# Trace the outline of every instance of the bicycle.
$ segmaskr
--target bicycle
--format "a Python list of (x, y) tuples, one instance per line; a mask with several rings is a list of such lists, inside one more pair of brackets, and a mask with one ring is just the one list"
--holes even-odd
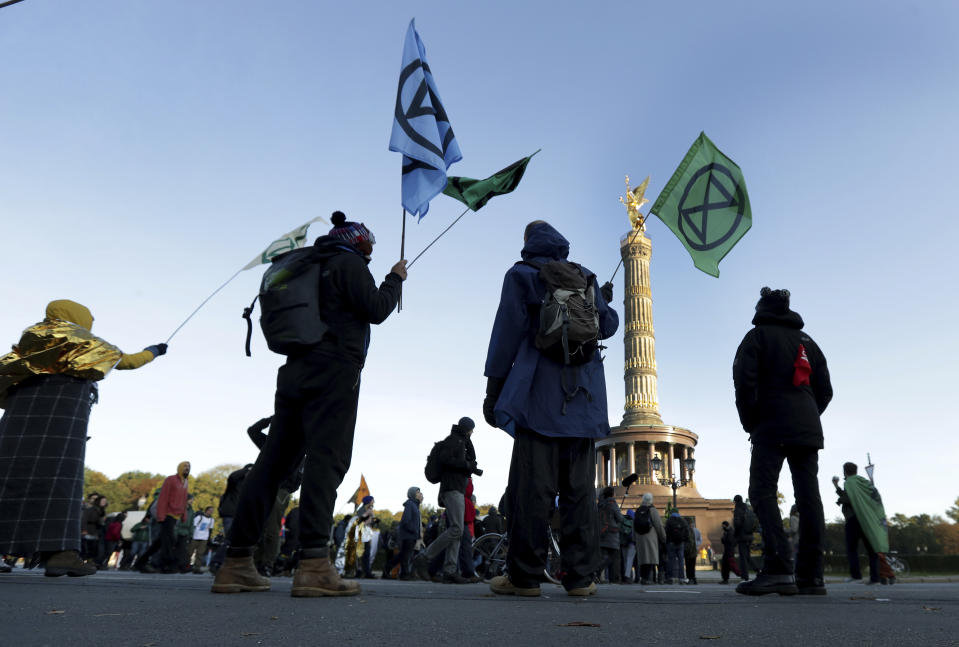
[[(506, 558), (508, 550), (508, 537), (506, 533), (499, 533), (491, 532), (482, 535), (474, 540), (473, 544), (474, 560), (476, 555), (481, 556), (481, 562), (477, 569), (482, 571), (485, 580), (489, 580), (495, 577), (506, 574)], [(548, 531), (547, 555), (546, 566), (543, 574), (546, 581), (559, 585), (562, 577), (560, 551), (558, 540), (550, 527)]]
[(908, 576), (910, 572), (910, 568), (907, 561), (899, 557), (897, 551), (891, 551), (885, 554), (887, 563), (897, 576)]

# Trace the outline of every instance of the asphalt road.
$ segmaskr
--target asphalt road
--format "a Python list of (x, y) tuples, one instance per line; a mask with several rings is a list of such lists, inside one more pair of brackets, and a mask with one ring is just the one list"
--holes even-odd
[(83, 578), (44, 578), (41, 573), (19, 570), (0, 576), (0, 646), (48, 645), (133, 647), (249, 645), (412, 645), (430, 647), (441, 645), (668, 645), (877, 645), (959, 645), (959, 583), (904, 583), (889, 587), (830, 583), (827, 597), (745, 597), (707, 577), (699, 586), (601, 585), (598, 595), (588, 599), (568, 598), (560, 587), (547, 586), (541, 599), (494, 596), (486, 584), (458, 585), (372, 580), (363, 581), (363, 594), (353, 598), (296, 599), (289, 597), (290, 578), (273, 578), (273, 591), (257, 594), (211, 595), (211, 575), (150, 575), (110, 571)]

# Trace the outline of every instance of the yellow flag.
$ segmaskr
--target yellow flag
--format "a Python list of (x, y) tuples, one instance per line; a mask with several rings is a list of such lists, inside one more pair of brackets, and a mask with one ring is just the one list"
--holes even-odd
[(359, 486), (350, 498), (350, 500), (356, 506), (362, 505), (362, 499), (366, 496), (370, 495), (370, 491), (366, 482), (363, 474), (361, 474), (361, 478)]

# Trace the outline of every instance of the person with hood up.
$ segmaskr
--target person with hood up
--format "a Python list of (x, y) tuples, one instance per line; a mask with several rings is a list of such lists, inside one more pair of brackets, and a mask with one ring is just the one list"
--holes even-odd
[(444, 552), (442, 582), (458, 584), (468, 583), (467, 579), (461, 576), (458, 567), (458, 556), (464, 529), (467, 485), (472, 474), (482, 475), (483, 471), (477, 467), (475, 450), (470, 439), (475, 427), (474, 421), (468, 417), (462, 417), (457, 424), (452, 425), (450, 434), (442, 441), (439, 448), (441, 477), (438, 503), (446, 509), (446, 530), (413, 560), (413, 570), (420, 579), (429, 580), (429, 563)]
[(396, 534), (396, 539), (399, 543), (399, 551), (388, 559), (383, 572), (383, 578), (388, 580), (390, 574), (398, 563), (400, 566), (400, 580), (406, 580), (411, 579), (411, 561), (414, 548), (422, 539), (422, 525), (420, 509), (420, 505), (423, 499), (423, 495), (419, 487), (413, 486), (407, 490), (407, 499), (404, 503), (404, 510)]
[(0, 554), (41, 554), (45, 562), (45, 574), (49, 576), (79, 576), (95, 574), (97, 566), (91, 561), (83, 561), (79, 555), (81, 536), (81, 507), (78, 502), (83, 498), (85, 451), (90, 411), (98, 396), (97, 381), (102, 380), (112, 369), (127, 370), (139, 368), (166, 352), (166, 344), (151, 345), (139, 353), (128, 354), (91, 333), (94, 317), (85, 306), (70, 300), (54, 300), (47, 305), (44, 320), (25, 330), (12, 352), (0, 358), (0, 405), (5, 411), (0, 422), (0, 527)]
[(150, 546), (134, 563), (134, 569), (147, 573), (155, 572), (149, 562), (151, 557), (159, 552), (158, 562), (163, 573), (172, 573), (179, 570), (179, 561), (176, 556), (177, 536), (177, 525), (181, 520), (191, 521), (188, 517), (188, 479), (191, 465), (187, 460), (178, 464), (176, 474), (166, 477), (161, 487), (156, 509), (156, 521), (160, 527), (159, 534)]
[(834, 476), (832, 480), (838, 496), (837, 505), (840, 505), (845, 519), (845, 537), (850, 576), (847, 582), (862, 583), (862, 574), (859, 562), (858, 545), (861, 539), (867, 551), (870, 572), (870, 584), (894, 582), (895, 574), (886, 563), (885, 556), (889, 549), (887, 523), (884, 508), (880, 494), (872, 482), (858, 475), (858, 466), (850, 461), (843, 464), (844, 488), (839, 487), (839, 476)]
[[(542, 306), (548, 291), (536, 266), (569, 273), (569, 242), (547, 222), (536, 220), (525, 227), (522, 260), (505, 273), (500, 301), (493, 325), (484, 373), (488, 379), (483, 411), (488, 424), (505, 430), (514, 440), (507, 492), (506, 512), (509, 538), (508, 575), (494, 578), (490, 586), (494, 593), (538, 597), (546, 563), (549, 515), (558, 492), (561, 519), (560, 543), (564, 587), (569, 595), (580, 596), (596, 593), (592, 577), (599, 565), (595, 488), (595, 440), (610, 434), (603, 363), (598, 349), (583, 363), (573, 366), (549, 357), (534, 346)], [(615, 334), (620, 320), (608, 303), (612, 298), (612, 284), (599, 288), (592, 272), (575, 265), (587, 295), (592, 292), (592, 312), (583, 312), (598, 323), (597, 339), (605, 339)]]
[(602, 562), (599, 569), (601, 578), (604, 571), (607, 573), (605, 578), (608, 583), (619, 583), (621, 579), (620, 530), (622, 523), (622, 515), (613, 493), (613, 488), (607, 486), (602, 491), (598, 504), (598, 511), (600, 531), (600, 546), (602, 553)]
[(275, 500), (280, 483), (306, 454), (300, 503), (301, 558), (291, 588), (292, 597), (351, 596), (361, 592), (358, 583), (343, 581), (330, 563), (329, 544), (336, 491), (351, 463), (361, 377), (370, 343), (372, 324), (381, 324), (395, 309), (406, 274), (406, 259), (396, 262), (378, 287), (368, 267), (376, 238), (363, 223), (347, 221), (344, 213), (337, 211), (332, 216), (333, 227), (328, 234), (317, 239), (314, 246), (323, 266), (317, 285), (320, 295), (320, 318), (328, 328), (320, 342), (299, 353), (291, 354), (278, 373), (273, 417), (269, 437), (246, 480), (228, 538), (231, 546), (210, 590), (215, 593), (263, 592), (270, 590), (270, 580), (257, 573), (252, 554)]
[[(764, 567), (756, 579), (738, 584), (736, 592), (748, 595), (761, 595), (769, 593), (826, 595), (823, 578), (825, 522), (818, 482), (818, 451), (823, 448), (823, 433), (820, 417), (831, 400), (833, 392), (825, 357), (815, 341), (805, 331), (802, 317), (789, 308), (789, 290), (774, 290), (764, 287), (757, 305), (752, 328), (744, 337), (737, 351), (733, 366), (736, 404), (741, 422), (752, 443), (749, 486), (749, 497), (761, 527), (764, 543)], [(784, 532), (777, 499), (777, 485), (784, 460), (788, 463), (800, 518), (798, 555), (794, 567), (789, 543)]]

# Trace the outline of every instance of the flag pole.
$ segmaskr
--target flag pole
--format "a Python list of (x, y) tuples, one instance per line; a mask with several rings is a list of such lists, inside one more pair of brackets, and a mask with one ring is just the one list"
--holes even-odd
[[(635, 231), (628, 242), (628, 245), (631, 245), (637, 234), (639, 234), (643, 229), (647, 217), (643, 217), (643, 222), (641, 226)], [(623, 259), (621, 257), (611, 277), (608, 282), (611, 283), (615, 277), (623, 263)]]
[[(405, 205), (402, 208), (402, 218), (401, 241), (401, 249), (400, 260), (403, 260), (405, 253), (405, 240), (406, 218)], [(402, 312), (402, 283), (400, 286), (400, 292), (398, 297), (397, 312)]]
[(407, 269), (413, 265), (416, 261), (461, 219), (464, 216), (471, 210), (468, 206), (450, 225), (425, 248), (408, 264)]
[(200, 309), (216, 295), (220, 291), (224, 288), (244, 270), (241, 268), (224, 283), (205, 299), (173, 332), (168, 338), (165, 343), (169, 343), (172, 338), (178, 333), (180, 329), (184, 327)]

